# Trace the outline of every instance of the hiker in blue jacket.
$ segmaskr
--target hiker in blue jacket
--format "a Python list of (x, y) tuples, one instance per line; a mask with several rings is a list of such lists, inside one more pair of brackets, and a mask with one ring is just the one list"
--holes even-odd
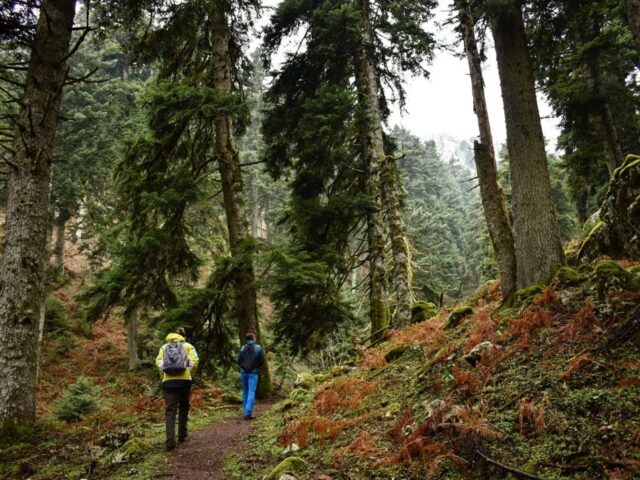
[(250, 420), (255, 419), (253, 412), (256, 391), (259, 380), (259, 374), (264, 362), (264, 353), (262, 347), (256, 343), (256, 333), (251, 331), (246, 334), (246, 343), (241, 348), (237, 357), (237, 362), (241, 369), (241, 375), (243, 394), (242, 399), (244, 420)]

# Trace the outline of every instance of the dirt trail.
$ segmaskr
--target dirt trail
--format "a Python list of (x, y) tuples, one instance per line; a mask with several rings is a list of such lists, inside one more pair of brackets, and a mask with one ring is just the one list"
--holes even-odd
[[(212, 425), (202, 430), (190, 434), (187, 441), (168, 454), (169, 466), (168, 473), (157, 478), (184, 480), (221, 480), (225, 479), (222, 469), (225, 455), (236, 451), (242, 439), (252, 432), (254, 422), (244, 420), (240, 414), (239, 416)], [(271, 403), (256, 403), (255, 414), (259, 416), (264, 413), (271, 407)]]

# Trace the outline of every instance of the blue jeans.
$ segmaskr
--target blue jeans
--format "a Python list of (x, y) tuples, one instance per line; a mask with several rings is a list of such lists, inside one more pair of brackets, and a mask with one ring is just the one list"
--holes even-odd
[(243, 412), (244, 416), (248, 416), (252, 414), (255, 401), (255, 395), (259, 377), (259, 373), (249, 373), (242, 371), (241, 375), (243, 394), (242, 398), (243, 402)]

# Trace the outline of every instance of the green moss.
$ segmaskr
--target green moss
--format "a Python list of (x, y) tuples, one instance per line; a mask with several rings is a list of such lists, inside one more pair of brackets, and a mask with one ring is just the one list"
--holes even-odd
[(554, 278), (554, 282), (564, 285), (575, 285), (580, 283), (586, 280), (586, 277), (576, 270), (570, 267), (563, 266), (556, 271)]
[(406, 352), (409, 350), (409, 346), (405, 344), (401, 344), (393, 347), (385, 353), (384, 357), (387, 362), (391, 362), (401, 357)]
[(622, 175), (627, 171), (634, 167), (640, 166), (640, 156), (632, 155), (628, 155), (624, 163), (619, 167), (614, 170), (611, 181), (612, 183), (617, 182)]
[(456, 328), (460, 323), (462, 319), (473, 314), (473, 308), (467, 305), (456, 308), (453, 310), (449, 316), (448, 321), (445, 328), (449, 329), (452, 328)]
[(296, 380), (295, 385), (299, 387), (307, 389), (311, 389), (315, 385), (324, 381), (329, 377), (324, 374), (313, 374), (304, 372), (299, 374)]
[(598, 295), (601, 300), (606, 298), (608, 294), (612, 289), (621, 290), (631, 290), (637, 288), (639, 283), (633, 274), (627, 271), (614, 261), (610, 260), (602, 260), (596, 264), (593, 275), (597, 286)]
[(288, 457), (279, 464), (267, 475), (262, 480), (278, 480), (281, 475), (285, 473), (301, 473), (306, 472), (309, 467), (309, 465), (306, 461), (299, 457)]
[(438, 308), (434, 303), (430, 302), (421, 301), (413, 304), (411, 312), (411, 323), (418, 323), (436, 316), (438, 315)]
[(529, 304), (543, 291), (543, 286), (538, 284), (529, 287), (517, 290), (514, 295), (514, 299), (513, 303), (516, 305)]
[(295, 403), (304, 403), (308, 401), (312, 396), (311, 392), (307, 390), (299, 388), (296, 388), (290, 392), (289, 396), (289, 400)]
[(150, 442), (140, 438), (132, 438), (125, 443), (120, 450), (120, 452), (124, 458), (128, 459), (132, 457), (140, 457), (144, 455), (149, 451), (151, 447)]

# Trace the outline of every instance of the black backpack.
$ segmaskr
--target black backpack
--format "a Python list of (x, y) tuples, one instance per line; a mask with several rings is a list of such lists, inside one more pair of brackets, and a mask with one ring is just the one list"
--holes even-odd
[(183, 343), (181, 342), (172, 342), (166, 344), (161, 366), (162, 371), (170, 375), (178, 375), (184, 373), (189, 365), (189, 361), (187, 353)]
[(257, 363), (258, 355), (255, 348), (255, 344), (248, 344), (243, 347), (243, 351), (242, 360), (238, 363), (244, 372), (250, 372), (259, 366)]

